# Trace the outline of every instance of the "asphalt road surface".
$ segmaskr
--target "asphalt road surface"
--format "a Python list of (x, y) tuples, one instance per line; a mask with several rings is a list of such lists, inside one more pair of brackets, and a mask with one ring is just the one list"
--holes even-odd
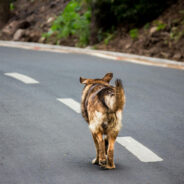
[[(180, 70), (139, 65), (122, 61), (113, 61), (86, 55), (44, 52), (12, 48), (0, 47), (0, 184), (184, 184), (184, 71)], [(92, 165), (91, 162), (95, 155), (95, 150), (91, 135), (87, 125), (79, 113), (67, 105), (58, 100), (68, 98), (72, 99), (76, 107), (80, 99), (83, 86), (79, 82), (79, 76), (92, 78), (101, 77), (108, 72), (114, 72), (113, 85), (115, 78), (122, 78), (126, 93), (127, 101), (124, 113), (123, 128), (119, 134), (119, 137), (129, 137), (141, 144), (158, 156), (162, 160), (154, 161), (141, 161), (135, 153), (116, 141), (115, 148), (115, 158), (116, 170), (103, 170), (97, 166)], [(25, 83), (16, 78), (11, 76), (12, 73), (16, 75), (25, 75), (34, 79), (38, 83)], [(143, 149), (140, 157), (152, 157)], [(132, 149), (136, 150), (136, 144)], [(131, 140), (127, 144), (131, 144)]]

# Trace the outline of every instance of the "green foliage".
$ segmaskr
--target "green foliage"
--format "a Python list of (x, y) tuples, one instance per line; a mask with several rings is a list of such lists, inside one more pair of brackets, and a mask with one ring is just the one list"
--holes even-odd
[(184, 14), (184, 9), (182, 10), (179, 11), (180, 14)]
[(10, 4), (10, 11), (13, 11), (15, 9), (14, 4), (12, 1)]
[(167, 24), (162, 23), (158, 25), (157, 28), (158, 31), (163, 30), (165, 29), (166, 25)]
[(81, 46), (85, 46), (88, 44), (89, 40), (90, 30), (89, 32), (89, 27), (91, 15), (91, 11), (90, 10), (86, 10), (84, 13), (80, 13), (81, 9), (81, 5), (80, 1), (75, 0), (71, 0), (67, 5), (61, 15), (57, 17), (52, 26), (49, 32), (43, 36), (49, 37), (53, 34), (56, 34), (59, 40), (61, 38), (66, 38), (71, 35), (73, 35), (77, 37), (78, 39), (78, 45)]
[(167, 25), (161, 21), (155, 21), (154, 24), (155, 25), (157, 26), (157, 31), (164, 30), (165, 29)]
[(150, 28), (150, 23), (146, 23), (144, 26), (144, 29), (147, 30)]
[(95, 0), (97, 1), (92, 0), (89, 2), (93, 4), (93, 14), (96, 18), (96, 20), (97, 26), (105, 30), (109, 30), (112, 26), (123, 25), (121, 26), (129, 25), (130, 28), (136, 27), (140, 27), (146, 23), (151, 21), (159, 15), (168, 5), (171, 1), (174, 2), (174, 0), (167, 0), (169, 1), (161, 0), (132, 0), (134, 1), (128, 0)]
[(178, 42), (183, 36), (184, 38), (184, 29), (180, 29), (182, 30), (178, 29), (180, 28), (174, 27), (171, 29), (170, 35), (170, 39), (176, 41), (174, 42)]
[(138, 38), (138, 29), (134, 28), (135, 29), (131, 29), (129, 32), (131, 38), (134, 39)]
[(110, 33), (106, 33), (106, 39), (105, 37), (104, 42), (107, 46), (109, 42), (109, 41), (113, 39), (114, 35)]
[(16, 0), (9, 0), (9, 4), (10, 2), (9, 7), (10, 11), (14, 11), (15, 7), (14, 4)]

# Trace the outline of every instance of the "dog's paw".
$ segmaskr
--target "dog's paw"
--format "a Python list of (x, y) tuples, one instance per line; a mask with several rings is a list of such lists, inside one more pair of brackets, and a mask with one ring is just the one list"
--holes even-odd
[(104, 166), (106, 165), (106, 160), (100, 160), (99, 163), (99, 165), (103, 167)]
[(99, 160), (96, 158), (95, 157), (92, 161), (92, 164), (95, 165), (99, 165)]
[(117, 168), (114, 166), (116, 165), (109, 166), (111, 165), (100, 165), (101, 168), (105, 170), (109, 170)]

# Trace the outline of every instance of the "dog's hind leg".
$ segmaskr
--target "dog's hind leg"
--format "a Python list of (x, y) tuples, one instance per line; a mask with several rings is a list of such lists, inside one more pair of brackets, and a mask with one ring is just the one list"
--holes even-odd
[(108, 140), (107, 135), (104, 139), (105, 143), (105, 153), (107, 156), (108, 144)]
[(98, 154), (99, 152), (98, 157), (99, 163), (97, 163), (101, 166), (104, 166), (106, 163), (105, 148), (105, 140), (104, 142), (102, 133), (98, 132), (100, 133), (97, 133), (93, 134), (93, 137), (96, 137), (93, 139), (96, 139), (98, 146)]
[(95, 135), (93, 134), (92, 134), (95, 145), (96, 151), (96, 159), (95, 157), (92, 161), (92, 165), (93, 164), (99, 165), (99, 147), (98, 142)]
[(113, 169), (115, 168), (114, 159), (114, 146), (117, 135), (113, 135), (115, 134), (111, 135), (108, 135), (108, 143), (107, 158), (107, 163), (104, 167), (104, 168), (109, 169)]

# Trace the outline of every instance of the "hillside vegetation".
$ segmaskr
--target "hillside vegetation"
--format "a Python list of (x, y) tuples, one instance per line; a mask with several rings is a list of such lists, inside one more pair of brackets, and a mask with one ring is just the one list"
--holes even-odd
[(84, 47), (89, 46), (94, 49), (99, 49), (130, 53), (148, 56), (158, 57), (180, 61), (184, 61), (184, 1), (180, 0), (176, 1), (172, 0), (167, 1), (161, 0), (157, 0), (153, 1), (149, 0), (136, 0), (132, 1), (126, 0), (103, 0), (99, 1), (93, 0), (51, 0), (11, 0), (10, 7), (11, 17), (7, 23), (0, 32), (0, 39), (9, 40), (35, 42), (54, 44), (71, 46)]

